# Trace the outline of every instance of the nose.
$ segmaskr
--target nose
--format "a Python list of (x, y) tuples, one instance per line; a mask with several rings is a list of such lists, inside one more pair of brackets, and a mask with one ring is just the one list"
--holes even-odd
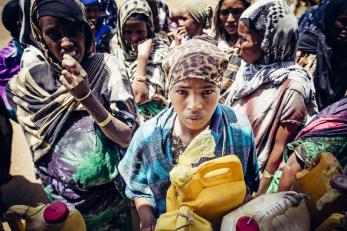
[(202, 98), (200, 96), (196, 95), (193, 95), (188, 98), (188, 108), (191, 112), (195, 113), (199, 111), (203, 108), (202, 102)]
[(235, 19), (232, 13), (229, 13), (227, 18), (227, 22), (234, 22), (235, 20)]
[(184, 26), (184, 22), (181, 18), (180, 20), (179, 18), (178, 23), (180, 27)]
[(67, 49), (71, 48), (73, 45), (73, 43), (68, 37), (64, 36), (61, 40), (61, 46), (62, 48)]
[(134, 32), (131, 36), (131, 43), (133, 44), (137, 44), (139, 41), (139, 36), (135, 33)]

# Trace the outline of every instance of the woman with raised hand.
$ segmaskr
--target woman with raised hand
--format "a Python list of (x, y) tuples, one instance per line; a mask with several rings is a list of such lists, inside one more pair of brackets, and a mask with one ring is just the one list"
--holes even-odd
[(115, 57), (108, 54), (91, 54), (92, 41), (92, 31), (83, 11), (83, 7), (78, 0), (69, 1), (63, 0), (34, 0), (31, 10), (31, 27), (34, 38), (46, 61), (39, 62), (27, 69), (23, 69), (19, 74), (10, 81), (7, 90), (7, 96), (19, 123), (23, 129), (31, 151), (37, 173), (41, 180), (50, 201), (62, 200), (76, 207), (82, 214), (89, 230), (129, 230), (131, 226), (128, 201), (122, 198), (123, 191), (121, 178), (118, 172), (117, 166), (129, 143), (136, 125), (136, 109), (130, 83), (124, 68)]
[(112, 40), (111, 51), (118, 59), (118, 61), (124, 64), (131, 82), (136, 101), (139, 111), (141, 122), (148, 120), (157, 114), (167, 106), (166, 94), (166, 81), (164, 72), (162, 68), (162, 61), (167, 55), (169, 51), (168, 41), (155, 34), (155, 28), (152, 11), (146, 0), (125, 0), (120, 7), (117, 21), (118, 27), (117, 33)]

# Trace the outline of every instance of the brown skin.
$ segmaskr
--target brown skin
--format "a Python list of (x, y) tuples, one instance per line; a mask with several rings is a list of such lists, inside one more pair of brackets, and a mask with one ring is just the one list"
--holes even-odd
[[(264, 61), (263, 53), (261, 49), (261, 43), (262, 39), (259, 34), (247, 28), (241, 20), (239, 25), (240, 47), (240, 55), (244, 61), (251, 64), (259, 63), (263, 65)], [(288, 124), (281, 124), (277, 131), (274, 142), (274, 144), (267, 163), (265, 167), (266, 171), (273, 175), (277, 169), (282, 159), (282, 154), (287, 143), (289, 139), (298, 127), (297, 124), (286, 123)], [(268, 178), (262, 177), (258, 191), (258, 192), (253, 194), (253, 197), (255, 197), (265, 193), (267, 189), (271, 182), (272, 178)]]
[(222, 26), (225, 32), (228, 36), (228, 42), (230, 46), (234, 46), (236, 43), (238, 39), (238, 23), (241, 15), (246, 8), (246, 6), (242, 1), (238, 0), (224, 0), (219, 10), (219, 15), (217, 24)]
[(297, 161), (295, 153), (292, 153), (290, 157), (289, 157), (285, 167), (284, 167), (283, 171), (279, 184), (278, 190), (279, 192), (292, 190), (291, 189), (295, 179), (295, 174), (301, 171), (302, 169), (298, 161)]
[[(153, 43), (152, 39), (148, 39), (149, 33), (147, 23), (143, 21), (132, 21), (128, 20), (124, 25), (123, 30), (125, 42), (129, 44), (135, 49), (136, 49), (138, 54), (137, 61), (138, 62), (136, 71), (135, 76), (146, 76), (146, 69), (149, 58), (153, 51)], [(142, 82), (134, 80), (132, 87), (134, 92), (135, 100), (137, 104), (141, 104), (145, 103), (149, 101), (149, 90), (147, 82)]]
[(264, 63), (263, 58), (263, 53), (261, 49), (261, 43), (262, 39), (260, 35), (258, 33), (251, 30), (241, 21), (240, 21), (238, 26), (240, 45), (240, 56), (245, 62), (249, 64), (260, 63), (260, 64)]
[(347, 44), (347, 12), (346, 12), (338, 18), (335, 22), (333, 26), (335, 32), (336, 40), (340, 43), (342, 43)]
[(86, 7), (85, 5), (85, 10), (87, 17), (88, 22), (90, 25), (92, 30), (93, 36), (93, 43), (92, 52), (96, 52), (95, 32), (96, 30), (97, 24), (97, 20), (100, 14), (99, 9), (100, 8), (96, 5), (87, 5)]
[[(87, 73), (80, 64), (85, 54), (85, 36), (77, 27), (70, 23), (50, 16), (44, 16), (39, 19), (39, 26), (42, 32), (43, 39), (51, 53), (52, 53), (57, 60), (61, 62), (64, 69), (61, 73), (59, 80), (76, 99), (79, 99), (87, 95), (90, 90)], [(132, 130), (124, 123), (116, 118), (113, 117), (110, 123), (104, 127), (100, 127), (103, 132), (109, 139), (123, 147), (127, 147), (131, 140)], [(91, 95), (81, 102), (84, 107), (97, 123), (103, 121), (108, 117), (108, 112), (100, 102), (96, 98), (92, 93)]]
[[(220, 93), (219, 89), (216, 85), (204, 80), (191, 78), (191, 79), (182, 80), (174, 85), (169, 92), (169, 96), (172, 102), (172, 104), (177, 114), (174, 125), (174, 132), (179, 136), (183, 143), (188, 145), (194, 137), (195, 137), (208, 126), (217, 106)], [(135, 204), (138, 211), (141, 223), (141, 230), (149, 231), (154, 229), (156, 221), (151, 203), (147, 199), (141, 198), (135, 199)]]
[(177, 46), (181, 44), (181, 39), (187, 35), (191, 37), (197, 36), (202, 34), (203, 32), (203, 26), (198, 23), (190, 14), (187, 10), (183, 8), (180, 12), (179, 21), (178, 19), (179, 27), (174, 34), (175, 41), (175, 45)]

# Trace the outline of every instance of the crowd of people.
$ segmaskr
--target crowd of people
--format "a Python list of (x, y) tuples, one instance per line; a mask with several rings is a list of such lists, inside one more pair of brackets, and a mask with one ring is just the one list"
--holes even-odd
[[(244, 202), (264, 194), (291, 190), (297, 173), (312, 166), (321, 152), (331, 152), (344, 168), (347, 163), (347, 19), (347, 0), (299, 1), (275, 0), (219, 0), (214, 10), (208, 0), (188, 0), (174, 8), (169, 8), (164, 0), (124, 0), (117, 6), (115, 0), (9, 0), (3, 9), (2, 22), (13, 38), (0, 52), (0, 141), (2, 152), (0, 156), (0, 186), (11, 181), (10, 169), (12, 134), (10, 119), (20, 124), (31, 152), (36, 172), (50, 201), (61, 200), (77, 208), (84, 217), (88, 230), (131, 230), (134, 225), (132, 210), (137, 211), (141, 230), (154, 230), (157, 218), (166, 212), (166, 193), (171, 184), (169, 173), (194, 138), (208, 129), (215, 140), (214, 158), (235, 154), (241, 162), (247, 191)], [(210, 159), (202, 158), (194, 167)]]

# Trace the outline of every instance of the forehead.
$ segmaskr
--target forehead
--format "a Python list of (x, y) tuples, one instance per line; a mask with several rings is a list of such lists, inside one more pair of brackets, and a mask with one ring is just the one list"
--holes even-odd
[(252, 35), (252, 31), (246, 26), (242, 20), (239, 21), (238, 31), (240, 34), (245, 35)]
[(227, 0), (223, 1), (223, 2), (220, 9), (223, 10), (223, 9), (234, 8), (245, 8), (245, 6), (243, 2), (239, 0)]
[(62, 27), (65, 29), (76, 28), (81, 27), (69, 21), (63, 19), (50, 16), (44, 16), (39, 18), (39, 25), (42, 30), (45, 29), (55, 27)]
[(217, 87), (216, 85), (205, 79), (193, 78), (195, 77), (189, 78), (182, 80), (178, 82), (173, 86), (176, 88), (181, 88), (198, 89), (213, 88)]
[(95, 4), (89, 4), (91, 5), (87, 5), (84, 7), (88, 10), (99, 10), (99, 6)]
[(124, 29), (130, 30), (143, 29), (147, 28), (147, 23), (143, 21), (127, 20), (124, 25)]

